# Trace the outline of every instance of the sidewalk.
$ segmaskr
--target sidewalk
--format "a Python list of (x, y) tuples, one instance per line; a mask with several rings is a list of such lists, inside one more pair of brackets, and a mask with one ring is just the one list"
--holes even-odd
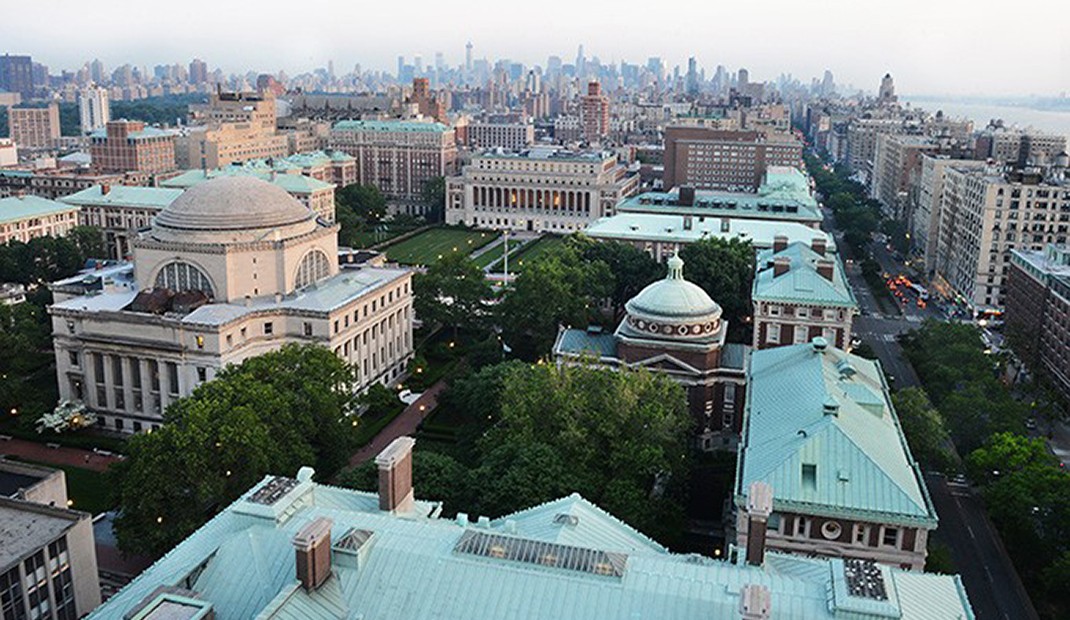
[(7, 455), (34, 462), (62, 466), (69, 466), (82, 468), (100, 472), (106, 471), (111, 464), (123, 458), (115, 455), (107, 456), (98, 454), (90, 450), (66, 447), (50, 448), (47, 444), (47, 435), (43, 435), (40, 443), (15, 438), (4, 440), (0, 439), (0, 455)]
[(350, 460), (350, 465), (358, 465), (375, 457), (396, 438), (414, 433), (418, 425), (437, 405), (437, 396), (446, 386), (445, 381), (439, 381), (427, 390), (423, 394), (377, 434), (370, 442), (357, 451)]

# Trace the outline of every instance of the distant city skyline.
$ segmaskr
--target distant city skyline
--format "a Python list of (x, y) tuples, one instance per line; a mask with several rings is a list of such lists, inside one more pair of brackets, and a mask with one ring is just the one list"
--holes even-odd
[[(349, 73), (355, 66), (394, 73), (397, 57), (421, 55), (426, 65), (433, 65), (438, 52), (449, 66), (463, 65), (466, 42), (473, 41), (475, 58), (510, 59), (528, 65), (543, 65), (554, 54), (571, 63), (582, 43), (588, 58), (598, 57), (602, 63), (643, 63), (653, 55), (686, 69), (688, 57), (694, 56), (709, 76), (719, 63), (733, 71), (746, 66), (754, 81), (772, 81), (785, 72), (805, 83), (831, 69), (838, 82), (873, 92), (882, 74), (892, 72), (902, 93), (949, 95), (1058, 95), (1070, 90), (1070, 44), (1056, 37), (1033, 37), (1028, 31), (1009, 29), (983, 12), (917, 0), (900, 2), (886, 20), (877, 16), (888, 12), (886, 5), (874, 3), (869, 10), (846, 0), (829, 0), (818, 7), (777, 1), (758, 12), (745, 6), (679, 2), (669, 11), (648, 16), (649, 5), (619, 5), (612, 10), (555, 0), (541, 3), (526, 24), (522, 15), (487, 0), (474, 0), (461, 6), (420, 2), (402, 14), (340, 6), (321, 0), (302, 3), (302, 18), (294, 19), (293, 7), (269, 3), (250, 13), (242, 5), (190, 0), (170, 13), (153, 4), (100, 0), (86, 13), (61, 13), (44, 20), (37, 9), (26, 3), (6, 7), (0, 34), (4, 52), (29, 54), (55, 72), (75, 69), (97, 57), (110, 67), (128, 63), (142, 67), (201, 58), (228, 73), (258, 72), (300, 74), (334, 63), (337, 74)], [(1055, 14), (1059, 7), (1051, 0), (1027, 0), (1031, 15)], [(1007, 50), (1028, 50), (1030, 62)], [(894, 16), (919, 16), (908, 23)]]

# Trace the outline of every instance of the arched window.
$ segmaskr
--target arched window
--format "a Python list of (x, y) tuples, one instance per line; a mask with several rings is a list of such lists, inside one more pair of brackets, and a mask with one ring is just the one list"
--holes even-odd
[(166, 265), (158, 272), (155, 282), (155, 288), (165, 288), (177, 292), (196, 290), (204, 292), (209, 298), (214, 297), (213, 288), (210, 280), (202, 271), (195, 266), (181, 261), (176, 261)]
[(295, 288), (299, 289), (309, 285), (328, 276), (330, 272), (330, 265), (329, 260), (326, 254), (319, 250), (312, 250), (303, 257), (299, 266), (295, 282)]

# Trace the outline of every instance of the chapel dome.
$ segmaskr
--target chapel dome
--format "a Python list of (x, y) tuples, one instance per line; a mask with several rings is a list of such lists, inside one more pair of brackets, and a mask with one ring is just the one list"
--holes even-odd
[(668, 272), (665, 278), (649, 285), (625, 304), (627, 316), (621, 326), (621, 333), (625, 335), (664, 338), (704, 339), (720, 337), (722, 309), (701, 287), (683, 278), (683, 260), (674, 254), (667, 260)]
[(232, 176), (215, 178), (193, 186), (157, 214), (153, 227), (175, 232), (208, 232), (243, 231), (279, 228), (314, 220), (313, 213), (279, 186), (251, 176)]

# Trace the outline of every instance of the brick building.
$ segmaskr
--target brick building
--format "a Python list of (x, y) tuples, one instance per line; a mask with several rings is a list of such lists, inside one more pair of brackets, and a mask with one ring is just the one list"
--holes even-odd
[(104, 173), (133, 171), (154, 173), (174, 171), (176, 167), (175, 154), (175, 132), (148, 127), (141, 121), (117, 120), (108, 122), (104, 128), (93, 131), (90, 135), (90, 150), (93, 168)]
[(52, 103), (44, 107), (37, 108), (23, 107), (8, 107), (8, 126), (9, 136), (21, 148), (53, 148), (60, 137), (60, 121), (58, 104)]
[(793, 135), (776, 132), (766, 132), (747, 130), (724, 130), (695, 126), (672, 126), (665, 129), (664, 173), (663, 184), (666, 190), (681, 185), (687, 185), (699, 189), (709, 189), (756, 192), (770, 166), (783, 166), (802, 167), (802, 144)]
[(1008, 343), (1017, 355), (1030, 369), (1046, 374), (1066, 398), (1070, 398), (1070, 247), (1048, 244), (1043, 251), (1013, 250), (1006, 286), (1005, 324)]

